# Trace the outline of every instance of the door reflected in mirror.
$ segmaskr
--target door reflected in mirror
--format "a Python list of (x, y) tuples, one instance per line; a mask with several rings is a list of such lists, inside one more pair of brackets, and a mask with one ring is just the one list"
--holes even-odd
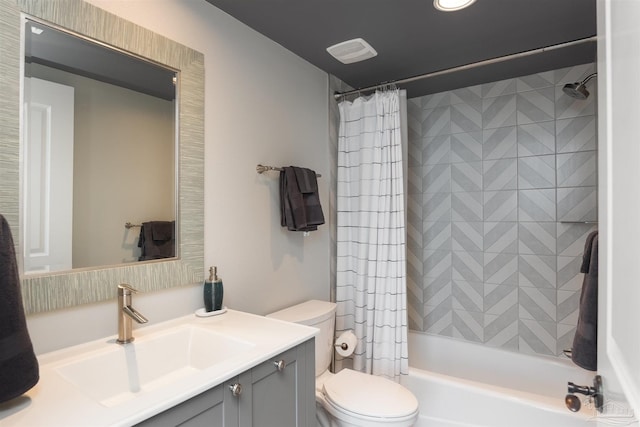
[(24, 257), (24, 271), (28, 274), (44, 273), (135, 262), (143, 260), (175, 257), (177, 244), (175, 237), (177, 125), (176, 72), (106, 46), (36, 22), (28, 20), (25, 28), (23, 137), (22, 202)]

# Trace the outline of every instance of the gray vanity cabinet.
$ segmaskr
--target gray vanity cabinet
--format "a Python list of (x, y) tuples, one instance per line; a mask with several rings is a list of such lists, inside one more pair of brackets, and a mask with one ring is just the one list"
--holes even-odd
[(213, 427), (238, 426), (238, 399), (232, 395), (230, 387), (238, 382), (238, 377), (235, 377), (221, 385), (217, 386), (174, 407), (136, 425), (140, 427), (172, 427), (176, 426), (187, 427)]
[(316, 425), (315, 414), (315, 365), (314, 338), (252, 368), (218, 386), (149, 419), (137, 425), (147, 427), (298, 427), (311, 427)]
[(312, 339), (311, 341), (291, 349), (247, 371), (239, 376), (239, 381), (243, 387), (243, 392), (239, 399), (239, 427), (298, 427), (315, 426), (315, 362), (314, 343)]

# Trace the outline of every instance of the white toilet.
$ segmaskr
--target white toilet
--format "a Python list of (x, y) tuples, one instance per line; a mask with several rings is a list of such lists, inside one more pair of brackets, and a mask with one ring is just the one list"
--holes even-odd
[(416, 397), (403, 386), (385, 378), (366, 374), (345, 368), (335, 375), (329, 371), (334, 344), (334, 331), (336, 304), (324, 301), (311, 300), (268, 315), (269, 317), (319, 328), (320, 332), (315, 339), (316, 369), (316, 386), (317, 420), (322, 427), (360, 427), (364, 426), (407, 427), (413, 426), (418, 416), (418, 403)]

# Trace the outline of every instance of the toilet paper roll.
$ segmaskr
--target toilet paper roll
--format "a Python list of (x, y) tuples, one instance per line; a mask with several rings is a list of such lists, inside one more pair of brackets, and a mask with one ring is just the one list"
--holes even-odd
[(343, 357), (350, 357), (355, 350), (357, 343), (357, 338), (354, 333), (350, 330), (349, 330), (342, 333), (337, 339), (335, 343), (336, 350), (339, 355)]

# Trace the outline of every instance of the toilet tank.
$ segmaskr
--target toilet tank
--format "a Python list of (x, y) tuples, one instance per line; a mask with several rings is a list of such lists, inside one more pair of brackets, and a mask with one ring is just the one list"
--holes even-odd
[(320, 329), (319, 333), (315, 338), (316, 376), (318, 376), (328, 369), (331, 362), (334, 340), (334, 332), (336, 304), (328, 301), (310, 300), (303, 303), (295, 305), (267, 315), (268, 317), (314, 327)]

